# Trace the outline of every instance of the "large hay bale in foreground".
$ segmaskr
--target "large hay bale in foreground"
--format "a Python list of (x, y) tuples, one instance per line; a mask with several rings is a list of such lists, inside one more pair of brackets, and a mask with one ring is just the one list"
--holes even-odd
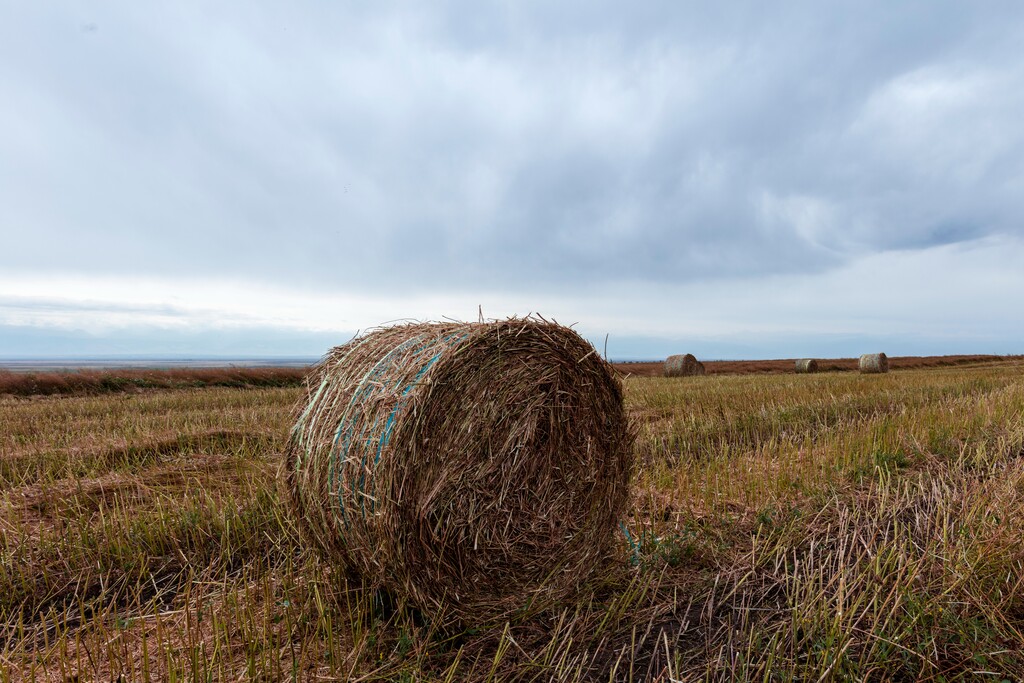
[(878, 353), (874, 354), (865, 354), (860, 356), (859, 363), (859, 371), (866, 374), (881, 373), (887, 373), (889, 370), (889, 365), (887, 357), (885, 353)]
[(664, 365), (664, 376), (669, 377), (692, 376), (700, 376), (705, 375), (706, 371), (704, 365), (700, 362), (691, 354), (683, 355), (672, 355), (667, 358)]
[(814, 359), (798, 359), (795, 363), (795, 372), (800, 374), (813, 373), (818, 372), (818, 362)]
[(310, 375), (287, 452), (285, 473), (291, 504), (304, 532), (330, 559), (343, 563), (373, 584), (409, 597), (419, 608), (462, 620), (482, 621), (546, 607), (574, 593), (608, 554), (627, 498), (632, 459), (632, 435), (623, 406), (622, 389), (611, 368), (586, 341), (568, 328), (535, 319), (515, 319), (494, 323), (415, 324), (379, 329), (331, 350)]

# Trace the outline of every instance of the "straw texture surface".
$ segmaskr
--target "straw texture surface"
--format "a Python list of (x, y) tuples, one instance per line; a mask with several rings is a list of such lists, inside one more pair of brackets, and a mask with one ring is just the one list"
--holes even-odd
[(706, 372), (704, 365), (697, 360), (692, 354), (686, 354), (684, 355), (673, 355), (668, 357), (665, 362), (664, 369), (664, 375), (667, 377), (696, 376), (704, 375)]
[(807, 373), (814, 373), (818, 371), (818, 362), (814, 359), (797, 359), (795, 365), (795, 369), (796, 373), (804, 374)]
[(859, 371), (866, 374), (885, 373), (889, 372), (889, 365), (887, 357), (885, 353), (878, 353), (874, 354), (865, 354), (859, 357)]
[(299, 406), (285, 462), (285, 481), (293, 510), (305, 534), (330, 559), (340, 562), (370, 581), (411, 599), (419, 608), (474, 622), (542, 609), (574, 593), (610, 550), (614, 530), (627, 502), (632, 459), (632, 434), (624, 411), (621, 387), (609, 365), (573, 330), (543, 320), (513, 319), (494, 323), (424, 323), (378, 329), (330, 351), (308, 377), (308, 394)]

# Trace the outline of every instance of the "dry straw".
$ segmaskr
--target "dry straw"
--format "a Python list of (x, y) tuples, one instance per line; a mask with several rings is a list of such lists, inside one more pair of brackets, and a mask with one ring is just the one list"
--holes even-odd
[(795, 363), (795, 372), (800, 374), (813, 373), (818, 372), (818, 362), (814, 359), (798, 359)]
[(667, 358), (664, 365), (664, 373), (665, 377), (697, 376), (705, 375), (706, 371), (704, 365), (700, 362), (691, 354), (683, 355), (672, 355)]
[(567, 327), (532, 318), (489, 323), (414, 324), (378, 329), (331, 350), (309, 376), (306, 400), (301, 401), (286, 457), (285, 476), (292, 507), (306, 535), (330, 558), (442, 618), (477, 622), (545, 608), (575, 593), (609, 551), (627, 498), (632, 459), (632, 435), (624, 409), (621, 385), (610, 367), (588, 343)]
[(865, 354), (859, 357), (859, 371), (862, 373), (887, 373), (889, 370), (889, 365), (887, 357), (885, 353), (879, 353), (875, 354)]

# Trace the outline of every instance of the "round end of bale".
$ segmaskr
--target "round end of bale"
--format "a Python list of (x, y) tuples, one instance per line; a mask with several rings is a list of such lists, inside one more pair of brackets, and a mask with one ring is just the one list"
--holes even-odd
[(706, 371), (703, 364), (698, 361), (692, 354), (687, 354), (683, 355), (672, 355), (667, 358), (664, 364), (664, 376), (669, 377), (694, 376), (705, 375)]
[(558, 603), (577, 591), (612, 550), (615, 529), (627, 503), (633, 439), (623, 404), (622, 388), (614, 372), (592, 346), (568, 328), (542, 321), (515, 319), (494, 323), (412, 324), (376, 330), (330, 351), (309, 376), (307, 398), (300, 403), (285, 462), (285, 475), (292, 508), (305, 534), (329, 560), (343, 563), (371, 583), (406, 597), (437, 619), (480, 622), (533, 612)]
[(818, 362), (814, 359), (798, 359), (795, 364), (795, 369), (796, 373), (804, 374), (809, 373), (814, 373), (818, 371)]
[(889, 365), (887, 357), (885, 353), (878, 353), (874, 354), (865, 354), (860, 357), (859, 362), (859, 369), (861, 373), (869, 374), (886, 373), (889, 371)]

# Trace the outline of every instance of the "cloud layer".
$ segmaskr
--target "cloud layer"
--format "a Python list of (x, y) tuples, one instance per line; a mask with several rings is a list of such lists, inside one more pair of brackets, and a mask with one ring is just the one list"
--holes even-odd
[[(811, 294), (887, 258), (944, 268), (940, 281), (990, 298), (1020, 284), (1015, 263), (978, 273), (935, 255), (1020, 244), (1024, 211), (1024, 11), (1015, 3), (746, 3), (709, 7), (701, 3), (660, 3), (639, 9), (615, 3), (518, 3), (489, 8), (471, 2), (354, 9), (327, 3), (301, 8), (245, 3), (169, 3), (162, 7), (55, 2), (16, 5), (0, 31), (0, 158), (0, 272), (7, 275), (0, 297), (11, 324), (60, 326), (45, 307), (82, 298), (47, 288), (45, 282), (193, 283), (215, 280), (226, 290), (262, 288), (278, 297), (318, 295), (339, 303), (338, 319), (362, 317), (368, 301), (387, 319), (393, 311), (429, 301), (427, 318), (462, 312), (473, 303), (499, 302), (496, 309), (564, 311), (595, 329), (629, 325), (635, 336), (738, 335), (764, 307), (746, 285), (788, 278)], [(943, 287), (923, 292), (911, 280), (882, 291), (862, 281), (865, 299), (903, 301), (915, 321), (905, 333), (939, 339), (958, 334)], [(816, 305), (775, 311), (779, 326), (831, 335), (859, 328), (859, 315)], [(688, 306), (668, 331), (657, 322), (680, 294), (714, 303), (727, 319)], [(344, 325), (295, 319), (283, 305), (280, 317), (262, 313), (253, 324), (312, 331)], [(218, 304), (221, 318), (248, 320), (253, 313), (241, 294)], [(190, 310), (148, 324), (218, 325)], [(995, 314), (976, 325), (1014, 335)]]
[(0, 278), (0, 334), (0, 355), (33, 355), (32, 347), (57, 355), (100, 353), (228, 353), (314, 356), (369, 327), (399, 319), (436, 319), (442, 315), (474, 320), (480, 308), (489, 319), (538, 311), (576, 328), (600, 348), (609, 335), (608, 355), (620, 359), (661, 358), (683, 347), (711, 358), (742, 358), (855, 355), (877, 346), (894, 355), (958, 353), (1018, 353), (1024, 334), (1024, 320), (1009, 307), (1007, 298), (1024, 290), (1024, 239), (989, 238), (968, 243), (876, 254), (824, 273), (747, 276), (727, 281), (683, 283), (663, 286), (655, 297), (646, 285), (609, 283), (580, 294), (493, 291), (456, 294), (411, 293), (407, 296), (330, 294), (313, 289), (287, 289), (223, 280), (183, 281), (179, 279), (130, 277)]

